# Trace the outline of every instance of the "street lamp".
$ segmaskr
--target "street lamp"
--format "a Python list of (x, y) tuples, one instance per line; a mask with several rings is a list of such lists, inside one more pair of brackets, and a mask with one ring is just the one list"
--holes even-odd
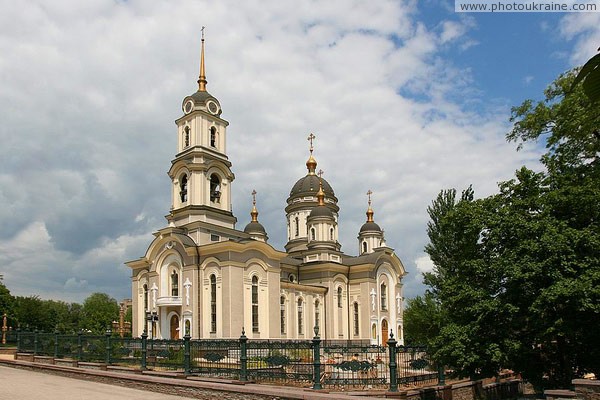
[(146, 320), (151, 323), (151, 333), (152, 347), (153, 345), (154, 336), (155, 328), (155, 322), (159, 320), (157, 312), (153, 312), (147, 311), (146, 314)]

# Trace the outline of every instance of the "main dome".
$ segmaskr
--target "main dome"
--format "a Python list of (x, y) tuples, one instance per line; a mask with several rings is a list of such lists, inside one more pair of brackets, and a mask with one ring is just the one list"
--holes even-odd
[(292, 188), (290, 192), (290, 197), (307, 194), (314, 195), (318, 192), (319, 188), (319, 182), (321, 179), (324, 193), (325, 193), (326, 197), (331, 197), (336, 196), (330, 184), (324, 179), (320, 178), (316, 175), (312, 174), (308, 174), (297, 181)]

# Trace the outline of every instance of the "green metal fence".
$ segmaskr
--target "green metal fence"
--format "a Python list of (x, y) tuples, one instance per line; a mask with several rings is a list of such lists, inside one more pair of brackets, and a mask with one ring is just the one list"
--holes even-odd
[(122, 338), (113, 336), (109, 330), (103, 335), (61, 335), (57, 333), (23, 332), (17, 331), (16, 341), (19, 352), (70, 359), (82, 362), (90, 362), (137, 367), (143, 370), (171, 371), (204, 376), (288, 385), (318, 389), (324, 388), (344, 390), (377, 388), (398, 391), (398, 384), (437, 383), (438, 375), (424, 347), (397, 347), (392, 334), (386, 346), (373, 346), (367, 341), (321, 341), (316, 328), (313, 340), (249, 340), (242, 331), (240, 339), (207, 339), (193, 340), (188, 336), (181, 340), (148, 340), (146, 333), (140, 338)]

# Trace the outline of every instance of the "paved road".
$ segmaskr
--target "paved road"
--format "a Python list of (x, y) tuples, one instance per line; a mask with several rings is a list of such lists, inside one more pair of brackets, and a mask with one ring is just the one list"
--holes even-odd
[(182, 397), (132, 389), (100, 383), (85, 381), (77, 379), (73, 379), (36, 372), (0, 366), (0, 399), (5, 400), (105, 400), (182, 400)]

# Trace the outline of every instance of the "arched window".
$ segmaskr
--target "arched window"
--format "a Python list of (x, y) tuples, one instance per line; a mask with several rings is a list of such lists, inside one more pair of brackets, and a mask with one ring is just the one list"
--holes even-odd
[(213, 202), (220, 202), (221, 192), (220, 180), (218, 176), (216, 174), (212, 174), (210, 180), (210, 201)]
[(190, 336), (191, 334), (191, 321), (188, 319), (185, 320), (184, 328), (185, 330), (184, 335), (186, 336)]
[(188, 147), (190, 144), (190, 129), (187, 125), (184, 129), (184, 147)]
[(303, 301), (301, 297), (300, 299), (298, 299), (297, 311), (298, 321), (298, 334), (302, 335), (304, 333), (304, 329), (303, 318), (304, 318), (303, 313)]
[(371, 338), (374, 340), (377, 339), (377, 328), (376, 323), (373, 323), (372, 326), (372, 334)]
[(217, 298), (216, 277), (213, 273), (210, 277), (210, 294), (211, 316), (211, 333), (216, 333), (217, 329)]
[(333, 241), (334, 239), (334, 228), (330, 228), (330, 241)]
[(178, 287), (179, 289), (178, 275), (176, 271), (173, 271), (171, 275), (171, 296), (179, 296), (179, 294)]
[(387, 309), (387, 288), (385, 283), (382, 283), (380, 287), (380, 294), (381, 310), (386, 311)]
[(357, 302), (354, 302), (353, 306), (354, 320), (354, 335), (357, 336), (359, 335), (359, 306)]
[(365, 241), (364, 240), (362, 244), (363, 252), (364, 253), (368, 252), (367, 251), (367, 242)]
[(280, 329), (281, 334), (285, 334), (286, 332), (286, 318), (285, 301), (285, 297), (281, 295), (280, 300), (280, 321), (281, 331)]
[(316, 327), (319, 327), (320, 323), (320, 301), (317, 299), (315, 302), (314, 318), (314, 322)]
[(253, 332), (259, 332), (258, 305), (258, 277), (253, 275), (252, 282), (252, 300), (251, 298), (252, 304), (252, 328)]
[(343, 307), (342, 294), (342, 288), (340, 287), (338, 287), (337, 292), (337, 304), (338, 308), (342, 308)]
[(217, 132), (215, 127), (213, 125), (210, 130), (210, 146), (212, 147), (216, 147), (216, 142)]
[(312, 241), (316, 240), (316, 233), (315, 228), (311, 228), (311, 240), (314, 240)]
[(295, 219), (295, 236), (298, 237), (299, 235), (299, 219), (297, 216)]
[(149, 285), (145, 284), (143, 286), (144, 305), (144, 311), (148, 311), (149, 309), (149, 297), (148, 286)]
[(187, 175), (184, 174), (180, 179), (180, 194), (181, 202), (187, 202), (188, 196), (188, 179)]

